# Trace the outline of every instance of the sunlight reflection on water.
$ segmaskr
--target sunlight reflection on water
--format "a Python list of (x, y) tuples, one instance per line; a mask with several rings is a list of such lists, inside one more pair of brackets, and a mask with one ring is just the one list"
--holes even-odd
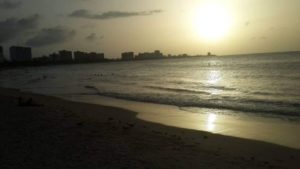
[(219, 82), (221, 78), (221, 74), (219, 70), (212, 70), (208, 72), (208, 83), (214, 85), (218, 84), (218, 82)]
[[(208, 70), (207, 79), (207, 83), (213, 86), (218, 86), (218, 85), (222, 79), (221, 73), (220, 70), (210, 70), (209, 72)], [(213, 88), (212, 88), (208, 90), (210, 91), (209, 92), (214, 95), (220, 94), (221, 90)]]
[(208, 114), (207, 123), (206, 127), (208, 131), (209, 131), (213, 132), (215, 128), (215, 122), (217, 119), (217, 115), (213, 113), (209, 113), (211, 114)]

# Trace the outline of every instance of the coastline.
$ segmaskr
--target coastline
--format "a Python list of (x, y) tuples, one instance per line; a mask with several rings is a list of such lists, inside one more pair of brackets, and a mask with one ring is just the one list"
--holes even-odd
[(229, 136), (254, 140), (262, 141), (298, 149), (300, 149), (300, 137), (297, 132), (300, 126), (299, 119), (295, 117), (277, 116), (244, 113), (240, 112), (233, 112), (229, 110), (212, 109), (204, 108), (190, 108), (179, 107), (172, 105), (168, 105), (119, 99), (98, 95), (84, 95), (80, 96), (76, 95), (71, 97), (69, 95), (65, 96), (58, 96), (61, 98), (77, 102), (90, 103), (98, 105), (102, 105), (120, 108), (135, 112), (137, 112), (136, 118), (154, 123), (162, 124), (168, 126), (202, 131)]
[[(0, 88), (1, 110), (1, 127), (4, 138), (0, 140), (1, 149), (0, 168), (28, 168), (32, 167), (53, 168), (173, 168), (294, 168), (300, 167), (300, 150), (259, 141), (221, 135), (202, 131), (172, 127), (160, 124), (149, 122), (136, 118), (137, 113), (124, 109), (69, 101), (49, 96), (22, 92), (17, 90)], [(34, 106), (18, 106), (18, 97), (25, 99), (32, 98)]]

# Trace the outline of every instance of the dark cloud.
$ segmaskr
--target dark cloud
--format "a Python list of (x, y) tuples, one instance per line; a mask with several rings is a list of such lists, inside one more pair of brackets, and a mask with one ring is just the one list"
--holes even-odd
[(68, 16), (73, 17), (77, 17), (88, 18), (93, 16), (91, 15), (90, 15), (88, 11), (84, 9), (80, 9), (75, 11), (74, 11)]
[(66, 29), (61, 27), (55, 27), (51, 28), (43, 29), (40, 31), (33, 37), (26, 42), (26, 45), (36, 47), (40, 47), (64, 42), (70, 39), (75, 36), (76, 32), (73, 30)]
[(0, 1), (0, 9), (13, 9), (18, 8), (21, 4), (21, 2), (19, 1), (13, 1), (9, 0), (11, 1), (5, 0), (4, 1)]
[(90, 42), (92, 42), (98, 39), (102, 39), (105, 37), (101, 36), (99, 37), (95, 34), (97, 33), (90, 33), (92, 34), (88, 35), (85, 39)]
[(109, 19), (122, 18), (126, 17), (141, 16), (153, 15), (154, 14), (164, 12), (161, 10), (141, 11), (139, 12), (132, 12), (114, 11), (110, 11), (99, 14), (92, 14), (88, 11), (84, 9), (81, 9), (74, 11), (68, 16), (73, 17), (79, 18), (96, 19), (102, 20)]
[(92, 33), (85, 38), (87, 41), (94, 41), (98, 38), (97, 37), (95, 33)]
[(20, 19), (14, 18), (9, 18), (3, 21), (0, 21), (0, 43), (5, 42), (12, 39), (16, 37), (22, 33), (32, 29), (36, 28), (37, 26), (39, 16), (36, 14), (37, 15), (28, 16), (30, 17)]

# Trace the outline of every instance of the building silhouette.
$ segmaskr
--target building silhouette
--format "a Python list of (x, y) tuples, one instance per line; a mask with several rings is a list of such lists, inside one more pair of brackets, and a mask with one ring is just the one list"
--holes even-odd
[(121, 54), (121, 59), (124, 60), (133, 60), (134, 58), (134, 52), (125, 52)]
[(74, 53), (74, 60), (77, 62), (87, 62), (88, 61), (88, 57), (86, 52), (76, 51)]
[(163, 54), (158, 50), (156, 50), (152, 53), (139, 53), (135, 58), (135, 59), (140, 60), (155, 59), (160, 59), (164, 58)]
[(91, 62), (96, 62), (105, 60), (104, 59), (104, 53), (100, 53), (90, 52), (92, 53), (88, 53), (90, 54), (88, 55)]
[(59, 62), (72, 62), (73, 60), (72, 51), (62, 50), (60, 51), (59, 52)]
[(53, 63), (60, 62), (60, 59), (59, 54), (55, 53), (53, 53), (49, 55), (49, 58), (50, 62), (55, 62)]
[(99, 62), (104, 60), (104, 53), (100, 53), (92, 52), (89, 53), (85, 52), (77, 51), (75, 52), (74, 53), (74, 58), (75, 62)]
[(12, 62), (30, 62), (32, 58), (32, 55), (31, 48), (29, 47), (11, 46), (13, 47), (10, 47), (10, 57)]
[(4, 56), (3, 48), (4, 47), (0, 46), (0, 63), (3, 63), (5, 61)]

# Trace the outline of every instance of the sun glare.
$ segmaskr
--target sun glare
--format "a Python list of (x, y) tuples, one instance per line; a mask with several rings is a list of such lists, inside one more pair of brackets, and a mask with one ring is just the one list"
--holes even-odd
[(229, 11), (223, 6), (216, 4), (204, 4), (206, 5), (201, 5), (196, 11), (194, 15), (194, 28), (195, 30), (202, 40), (209, 41), (216, 41), (220, 40), (226, 36), (229, 32), (232, 22), (232, 18), (230, 15)]

